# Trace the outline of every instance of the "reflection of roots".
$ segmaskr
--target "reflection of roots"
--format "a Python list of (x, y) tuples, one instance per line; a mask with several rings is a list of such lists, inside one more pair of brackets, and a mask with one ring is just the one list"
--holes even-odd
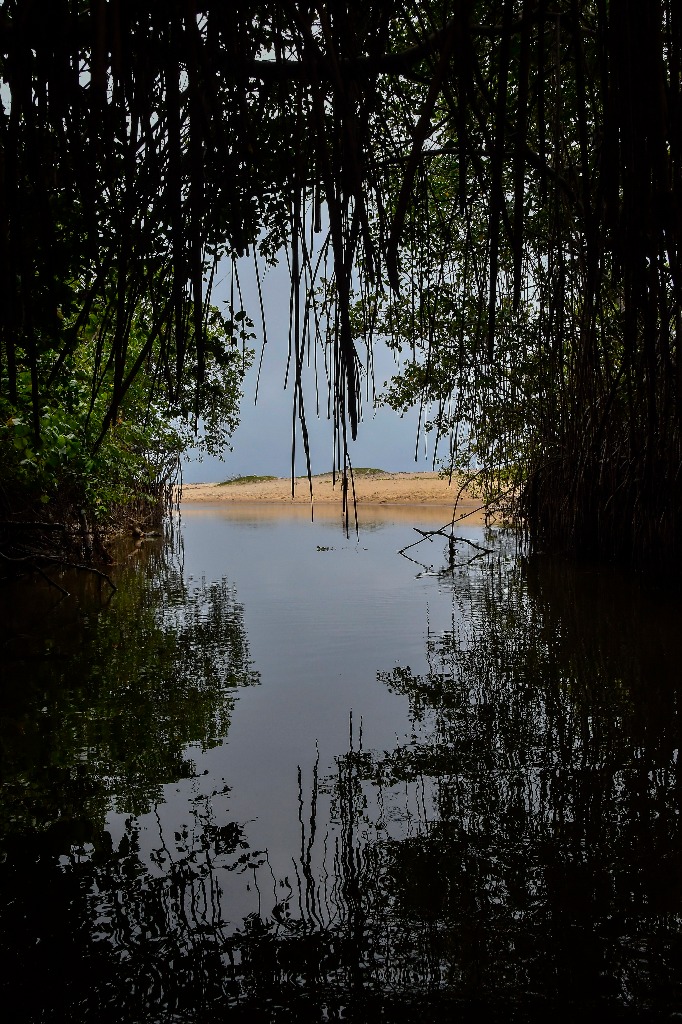
[[(139, 853), (139, 833), (131, 818), (118, 851), (109, 860), (91, 863), (92, 891), (97, 893), (97, 957), (111, 955), (121, 992), (120, 1010), (131, 1019), (145, 1009), (175, 1013), (205, 1005), (237, 1005), (254, 1000), (268, 1004), (321, 998), (335, 1006), (371, 980), (373, 988), (384, 970), (391, 929), (379, 905), (387, 902), (387, 887), (381, 884), (382, 848), (357, 833), (364, 805), (357, 761), (352, 752), (340, 760), (334, 780), (336, 828), (318, 828), (319, 754), (314, 766), (310, 801), (305, 801), (299, 772), (300, 853), (293, 865), (292, 883), (275, 878), (266, 852), (249, 851), (241, 828), (233, 823), (218, 827), (213, 820), (209, 797), (196, 801), (193, 824), (166, 837), (159, 813), (155, 812), (158, 840), (152, 853), (153, 873), (146, 867)], [(223, 882), (225, 872), (242, 874), (258, 897), (258, 907), (235, 929), (229, 924)], [(272, 907), (267, 903), (267, 892), (272, 892)]]
[[(402, 665), (378, 678), (411, 702), (412, 736), (379, 756), (364, 749), (351, 720), (348, 748), (330, 777), (320, 779), (318, 753), (308, 795), (298, 774), (299, 847), (290, 877), (276, 878), (266, 852), (251, 851), (238, 824), (215, 825), (209, 796), (196, 801), (192, 826), (166, 837), (157, 815), (158, 845), (145, 865), (132, 824), (117, 853), (72, 869), (90, 875), (88, 893), (107, 990), (120, 992), (121, 1020), (185, 1013), (189, 1022), (229, 1008), (292, 1019), (347, 1018), (419, 1019), (417, 1009), (438, 1007), (430, 1019), (466, 1018), (507, 1020), (510, 1007), (590, 1006), (596, 990), (606, 1009), (621, 1010), (624, 993), (635, 991), (643, 1003), (674, 986), (679, 966), (669, 952), (679, 944), (679, 775), (678, 660), (634, 599), (617, 603), (584, 573), (501, 556), (478, 562), (476, 572), (451, 577), (456, 626), (427, 636), (427, 671), (420, 675)], [(226, 872), (241, 874), (258, 898), (257, 908), (233, 928), (225, 895)], [(642, 684), (643, 669), (624, 640), (640, 630), (650, 635), (656, 701)]]

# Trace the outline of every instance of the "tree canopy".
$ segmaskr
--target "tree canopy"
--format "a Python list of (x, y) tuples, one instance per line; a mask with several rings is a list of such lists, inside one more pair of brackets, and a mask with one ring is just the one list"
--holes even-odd
[[(172, 403), (179, 400), (191, 363), (200, 389), (209, 346), (204, 325), (217, 261), (247, 255), (266, 262), (287, 247), (292, 289), (290, 341), (295, 400), (306, 434), (301, 372), (310, 343), (321, 344), (328, 372), (330, 410), (344, 459), (346, 427), (355, 435), (361, 415), (361, 368), (355, 343), (387, 330), (380, 309), (402, 303), (401, 341), (415, 348), (415, 394), (450, 399), (480, 439), (482, 418), (497, 438), (502, 408), (511, 448), (523, 448), (524, 508), (537, 543), (585, 545), (603, 554), (645, 558), (662, 546), (680, 556), (674, 529), (682, 502), (681, 460), (682, 366), (679, 359), (682, 15), (671, 0), (456, 0), (386, 3), (249, 2), (57, 0), (49, 5), (6, 0), (0, 4), (2, 95), (0, 213), (0, 354), (7, 397), (16, 399), (18, 374), (29, 372), (35, 409), (64, 370), (75, 340), (97, 303), (112, 326), (104, 353), (114, 376), (102, 436), (115, 417), (140, 361), (153, 360), (152, 378)], [(150, 328), (143, 352), (130, 352), (130, 329), (142, 295), (150, 307)], [(44, 384), (37, 369), (46, 350), (55, 354)], [(66, 327), (58, 314), (69, 303)]]

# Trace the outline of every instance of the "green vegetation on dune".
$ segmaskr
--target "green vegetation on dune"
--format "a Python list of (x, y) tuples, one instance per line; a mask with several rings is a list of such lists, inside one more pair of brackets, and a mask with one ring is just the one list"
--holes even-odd
[[(357, 468), (353, 467), (352, 473), (354, 477), (369, 477), (390, 475), (389, 472), (379, 468), (363, 467)], [(320, 479), (326, 477), (330, 477), (332, 474), (330, 470), (322, 473), (312, 474), (312, 479)], [(305, 474), (296, 478), (302, 480), (307, 480), (308, 476)], [(342, 478), (342, 471), (337, 471), (336, 476)]]
[(276, 476), (268, 475), (247, 475), (245, 476), (238, 476), (221, 482), (218, 486), (226, 486), (236, 484), (251, 484), (272, 481), (278, 479)]
[[(283, 478), (271, 475), (240, 475), (228, 479), (219, 483), (218, 486), (225, 486), (237, 484), (253, 484), (272, 481)], [(364, 477), (368, 478), (389, 475), (389, 473), (383, 469), (370, 467), (353, 468), (353, 473), (354, 477)], [(327, 471), (320, 473), (312, 474), (312, 479), (321, 479), (332, 476), (331, 471)], [(294, 479), (307, 481), (308, 477), (306, 473)], [(336, 476), (340, 479), (342, 476), (342, 472), (337, 472)]]

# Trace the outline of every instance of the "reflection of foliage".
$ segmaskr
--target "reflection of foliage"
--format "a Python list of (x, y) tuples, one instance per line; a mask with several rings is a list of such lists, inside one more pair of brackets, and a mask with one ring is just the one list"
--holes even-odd
[(389, 792), (410, 786), (427, 796), (415, 835), (387, 844), (387, 880), (398, 916), (434, 924), (433, 942), (451, 979), (517, 1000), (524, 991), (618, 1004), (623, 999), (640, 1008), (653, 998), (674, 1001), (674, 951), (682, 939), (682, 900), (677, 879), (680, 863), (679, 715), (676, 710), (680, 651), (671, 652), (669, 635), (632, 586), (628, 593), (619, 580), (561, 566), (494, 559), (452, 586), (462, 614), (453, 633), (428, 638), (431, 671), (420, 677), (401, 667), (381, 676), (389, 687), (410, 697), (416, 729), (413, 741), (376, 759), (364, 778)]
[[(290, 878), (274, 879), (266, 851), (249, 850), (242, 826), (230, 820), (219, 826), (213, 808), (226, 790), (196, 796), (190, 803), (191, 822), (174, 831), (162, 825), (161, 808), (154, 808), (151, 851), (144, 853), (140, 827), (131, 817), (115, 850), (107, 833), (78, 838), (55, 837), (55, 846), (63, 855), (36, 857), (30, 845), (18, 837), (9, 844), (9, 859), (1, 877), (10, 888), (33, 893), (29, 902), (10, 902), (0, 928), (0, 946), (8, 966), (3, 984), (15, 986), (28, 968), (40, 970), (46, 985), (26, 991), (24, 1020), (34, 1020), (46, 1007), (85, 1021), (155, 1020), (218, 1021), (226, 1014), (244, 1014), (243, 1020), (320, 1020), (323, 1006), (332, 1018), (364, 1020), (383, 1011), (386, 1020), (404, 1020), (405, 1006), (386, 991), (386, 981), (422, 1000), (424, 973), (417, 962), (408, 974), (407, 960), (412, 954), (413, 929), (389, 927), (399, 962), (385, 962), (386, 923), (376, 911), (381, 905), (381, 852), (357, 841), (354, 773), (340, 765), (340, 827), (316, 834), (318, 787), (313, 790), (309, 828), (303, 828), (301, 852)], [(230, 885), (235, 879), (258, 895), (255, 909), (236, 922), (230, 911)], [(312, 854), (317, 844), (330, 849), (327, 878), (315, 878)], [(414, 1002), (411, 1019), (420, 1020), (419, 1003)], [(45, 915), (46, 904), (55, 912)]]
[[(83, 614), (78, 629), (48, 629), (37, 630), (29, 649), (10, 650), (3, 701), (7, 718), (3, 732), (4, 822), (13, 830), (78, 814), (98, 823), (110, 802), (132, 813), (141, 813), (158, 794), (160, 786), (192, 772), (183, 752), (191, 741), (208, 747), (219, 743), (227, 731), (235, 689), (258, 681), (250, 666), (242, 609), (227, 581), (187, 587), (179, 570), (167, 558), (165, 548), (148, 546), (144, 552), (147, 567), (139, 559), (122, 570), (117, 594), (106, 609), (93, 602)], [(153, 567), (155, 584), (151, 586), (145, 569)]]
[[(189, 823), (169, 829), (160, 804), (144, 828), (130, 818), (115, 849), (103, 834), (53, 838), (62, 861), (45, 856), (36, 864), (19, 839), (9, 847), (9, 884), (31, 894), (8, 917), (1, 943), (13, 966), (25, 961), (53, 980), (67, 955), (85, 965), (50, 1003), (80, 1013), (82, 1020), (255, 1020), (520, 1021), (599, 1019), (606, 1021), (665, 1019), (680, 1003), (679, 956), (682, 940), (678, 679), (679, 649), (671, 649), (665, 601), (647, 614), (640, 594), (603, 575), (579, 574), (564, 565), (523, 562), (498, 551), (438, 585), (451, 587), (455, 611), (453, 629), (427, 637), (429, 670), (420, 675), (401, 665), (381, 679), (412, 702), (412, 737), (383, 754), (365, 749), (354, 722), (348, 750), (328, 777), (315, 764), (308, 794), (299, 775), (300, 845), (288, 875), (276, 876), (267, 851), (249, 849), (246, 827), (218, 810), (226, 791), (218, 787), (192, 798)], [(177, 615), (172, 574), (163, 585), (165, 624)], [(195, 605), (214, 615), (204, 591)], [(33, 952), (36, 934), (45, 941)]]

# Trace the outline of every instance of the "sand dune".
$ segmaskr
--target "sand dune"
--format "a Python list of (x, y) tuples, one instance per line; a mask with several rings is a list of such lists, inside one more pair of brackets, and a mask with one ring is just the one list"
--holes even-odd
[[(452, 510), (462, 482), (454, 478), (451, 484), (436, 473), (423, 472), (409, 473), (392, 473), (384, 472), (368, 473), (358, 472), (355, 476), (355, 493), (358, 504), (406, 505), (441, 507)], [(227, 484), (213, 483), (187, 484), (182, 489), (182, 503), (198, 502), (254, 504), (306, 505), (310, 503), (310, 485), (306, 478), (296, 478), (293, 498), (290, 478), (236, 481)], [(334, 487), (331, 474), (314, 477), (312, 483), (314, 505), (342, 504), (342, 484), (338, 477)], [(465, 493), (458, 500), (458, 516), (469, 513), (468, 522), (483, 522), (482, 512), (476, 512), (482, 501)], [(353, 499), (349, 482), (349, 500)]]

